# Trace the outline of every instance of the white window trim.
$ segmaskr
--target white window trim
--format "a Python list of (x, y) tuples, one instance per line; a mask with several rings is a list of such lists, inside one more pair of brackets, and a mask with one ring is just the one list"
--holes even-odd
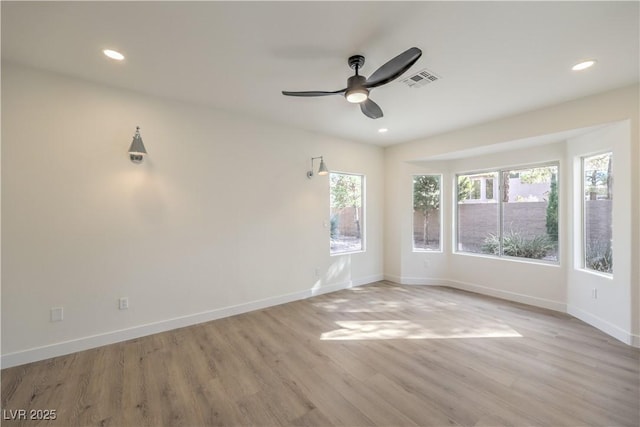
[[(363, 253), (365, 253), (367, 249), (366, 245), (367, 241), (366, 237), (367, 235), (367, 212), (368, 210), (366, 206), (367, 199), (366, 196), (366, 176), (364, 173), (350, 172), (345, 172), (333, 170), (328, 175), (335, 174), (358, 176), (362, 178), (361, 198), (362, 210), (361, 233), (361, 249), (357, 250), (353, 250), (336, 252), (331, 251), (331, 243), (329, 240), (329, 256), (339, 256)], [(331, 183), (329, 179), (329, 196), (331, 199)], [(329, 204), (329, 218), (331, 215), (331, 201)]]
[[(611, 168), (613, 176), (615, 180), (615, 163), (613, 159), (614, 155), (613, 149), (605, 149), (583, 154), (577, 156), (580, 171), (578, 188), (579, 192), (580, 208), (580, 235), (576, 240), (580, 248), (579, 257), (579, 262), (577, 270), (593, 275), (608, 279), (613, 279), (615, 271), (611, 273), (595, 270), (587, 267), (586, 262), (586, 224), (585, 195), (584, 174), (585, 176), (584, 161), (586, 158), (593, 157), (605, 154), (610, 154), (612, 164)], [(613, 234), (615, 224), (612, 220), (611, 226)], [(612, 211), (614, 206), (612, 205)], [(613, 220), (613, 211), (612, 218)]]

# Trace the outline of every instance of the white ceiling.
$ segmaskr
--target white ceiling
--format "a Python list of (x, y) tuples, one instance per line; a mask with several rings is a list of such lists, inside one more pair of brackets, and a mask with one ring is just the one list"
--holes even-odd
[[(158, 2), (2, 2), (2, 60), (22, 63), (117, 87), (205, 105), (324, 134), (385, 146), (415, 139), (630, 84), (639, 81), (639, 2)], [(376, 121), (368, 118), (342, 97), (298, 98), (282, 96), (280, 90), (335, 90), (344, 88), (351, 73), (346, 61), (351, 54), (363, 54), (367, 61), (361, 72), (366, 76), (392, 57), (413, 46), (423, 49), (423, 56), (406, 75), (427, 68), (442, 79), (415, 90), (396, 81), (372, 91), (372, 99), (381, 106), (386, 116)], [(580, 73), (569, 70), (572, 65), (584, 58), (598, 58), (597, 66)], [(126, 54), (126, 60), (118, 64), (102, 56), (101, 49), (113, 48)], [(383, 135), (376, 132), (381, 126), (390, 130)]]

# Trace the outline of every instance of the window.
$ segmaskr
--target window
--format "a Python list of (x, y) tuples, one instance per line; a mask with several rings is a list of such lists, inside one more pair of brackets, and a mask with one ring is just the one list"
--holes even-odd
[(355, 174), (337, 173), (330, 173), (330, 253), (333, 254), (364, 251), (363, 237), (364, 227), (363, 221), (364, 217), (363, 212), (364, 176)]
[(476, 253), (551, 261), (558, 262), (558, 165), (544, 165), (535, 167), (499, 170), (470, 175), (458, 175), (457, 238), (458, 251)]
[(488, 236), (499, 236), (499, 206), (493, 198), (487, 198), (487, 182), (494, 182), (497, 178), (497, 171), (479, 174), (467, 175), (458, 175), (457, 180), (457, 249), (462, 252), (483, 253), (483, 246)]
[(441, 217), (440, 213), (441, 197), (441, 175), (417, 175), (413, 177), (413, 247), (414, 251), (440, 251), (441, 247), (440, 243), (441, 239)]
[(582, 183), (584, 203), (583, 208), (583, 238), (584, 268), (605, 273), (613, 274), (612, 243), (612, 204), (613, 198), (612, 163), (612, 153), (610, 152), (582, 158), (583, 183)]

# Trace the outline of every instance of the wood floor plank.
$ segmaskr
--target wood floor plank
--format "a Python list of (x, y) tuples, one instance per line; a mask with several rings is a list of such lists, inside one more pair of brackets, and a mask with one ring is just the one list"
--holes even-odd
[(288, 372), (299, 387), (301, 391), (314, 405), (323, 416), (328, 419), (331, 425), (342, 426), (372, 426), (376, 424), (336, 390), (330, 382), (316, 371), (309, 368), (313, 361), (303, 349), (297, 349), (284, 355), (282, 364), (276, 368), (282, 372)]
[[(545, 426), (554, 427), (601, 426), (639, 427), (640, 423), (640, 349), (629, 347), (569, 315), (448, 288), (399, 286), (385, 281), (99, 348), (3, 370), (1, 390), (3, 426), (239, 426)], [(56, 421), (6, 420), (7, 410), (56, 409)]]

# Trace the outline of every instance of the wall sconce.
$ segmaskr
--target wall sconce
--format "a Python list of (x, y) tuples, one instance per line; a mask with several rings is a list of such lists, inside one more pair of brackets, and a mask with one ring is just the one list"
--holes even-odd
[(308, 179), (310, 179), (314, 176), (313, 169), (313, 163), (315, 159), (320, 159), (320, 164), (318, 170), (318, 175), (320, 176), (324, 176), (328, 174), (329, 172), (324, 161), (322, 156), (318, 156), (320, 157), (312, 157), (311, 160), (311, 170), (308, 171), (307, 174)]
[(131, 161), (135, 163), (140, 163), (143, 161), (143, 157), (148, 153), (145, 148), (139, 131), (140, 127), (137, 125), (135, 134), (133, 140), (130, 147), (128, 151)]

